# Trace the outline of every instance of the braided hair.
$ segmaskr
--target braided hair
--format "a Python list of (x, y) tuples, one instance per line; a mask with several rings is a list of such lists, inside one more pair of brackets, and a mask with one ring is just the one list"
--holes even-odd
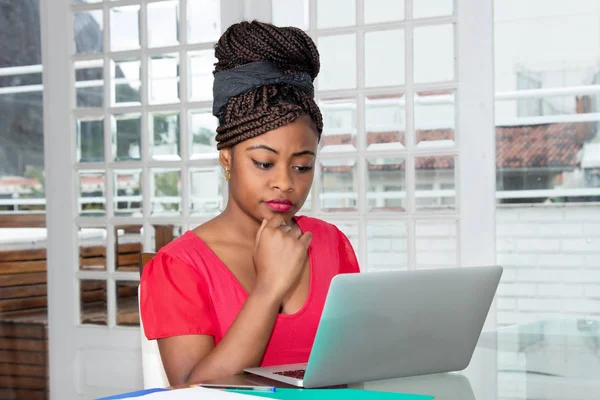
[[(229, 70), (255, 61), (269, 61), (276, 64), (284, 75), (302, 72), (309, 73), (313, 81), (319, 73), (320, 63), (318, 50), (310, 37), (300, 29), (293, 27), (279, 27), (261, 22), (254, 21), (237, 23), (229, 27), (221, 37), (215, 47), (215, 55), (218, 61), (215, 65), (215, 73)], [(231, 98), (227, 101), (225, 112), (220, 116), (216, 139), (218, 149), (232, 147), (243, 141), (291, 123), (302, 115), (308, 115), (314, 124), (320, 138), (323, 126), (322, 115), (313, 98), (300, 88), (285, 84), (261, 86)]]

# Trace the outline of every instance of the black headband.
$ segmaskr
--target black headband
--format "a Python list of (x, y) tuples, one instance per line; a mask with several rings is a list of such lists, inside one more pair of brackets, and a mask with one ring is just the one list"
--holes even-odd
[(268, 61), (258, 61), (239, 66), (230, 70), (218, 72), (214, 74), (213, 92), (213, 115), (220, 119), (225, 110), (226, 105), (229, 98), (239, 95), (257, 87), (269, 85), (286, 84), (299, 87), (306, 91), (312, 98), (314, 95), (314, 88), (311, 76), (306, 72), (300, 72), (292, 74), (282, 74), (277, 65)]

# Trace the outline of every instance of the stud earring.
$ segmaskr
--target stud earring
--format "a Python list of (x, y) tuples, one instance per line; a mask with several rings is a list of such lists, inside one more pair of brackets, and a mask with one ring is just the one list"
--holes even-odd
[(225, 168), (224, 172), (226, 181), (229, 181), (231, 177), (230, 172), (228, 168)]

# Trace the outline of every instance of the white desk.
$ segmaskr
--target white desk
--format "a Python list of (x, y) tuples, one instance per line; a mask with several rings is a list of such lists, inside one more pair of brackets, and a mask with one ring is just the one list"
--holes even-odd
[[(484, 332), (481, 336), (470, 364), (465, 370), (460, 372), (369, 382), (350, 386), (351, 388), (395, 392), (434, 395), (436, 400), (600, 400), (600, 321), (574, 320), (547, 321), (529, 325), (511, 327), (493, 332)], [(203, 383), (242, 385), (269, 385), (283, 387), (288, 386), (255, 376), (245, 374)]]

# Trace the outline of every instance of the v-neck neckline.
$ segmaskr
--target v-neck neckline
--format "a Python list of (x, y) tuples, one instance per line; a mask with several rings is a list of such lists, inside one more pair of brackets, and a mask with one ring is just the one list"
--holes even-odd
[[(246, 299), (249, 295), (249, 293), (243, 286), (235, 275), (230, 269), (210, 247), (206, 242), (195, 233), (189, 229), (188, 233), (192, 235), (195, 239), (201, 243), (208, 253), (224, 271), (237, 288), (244, 296)], [(292, 314), (278, 314), (277, 318), (279, 319), (296, 318), (303, 314), (310, 304), (312, 297), (314, 285), (314, 265), (312, 254), (312, 242), (308, 249), (308, 256), (310, 272), (309, 284), (309, 288), (306, 299), (302, 307), (296, 312)], [(301, 218), (299, 218), (295, 216), (293, 219), (296, 223), (302, 234), (305, 234), (300, 222)]]

